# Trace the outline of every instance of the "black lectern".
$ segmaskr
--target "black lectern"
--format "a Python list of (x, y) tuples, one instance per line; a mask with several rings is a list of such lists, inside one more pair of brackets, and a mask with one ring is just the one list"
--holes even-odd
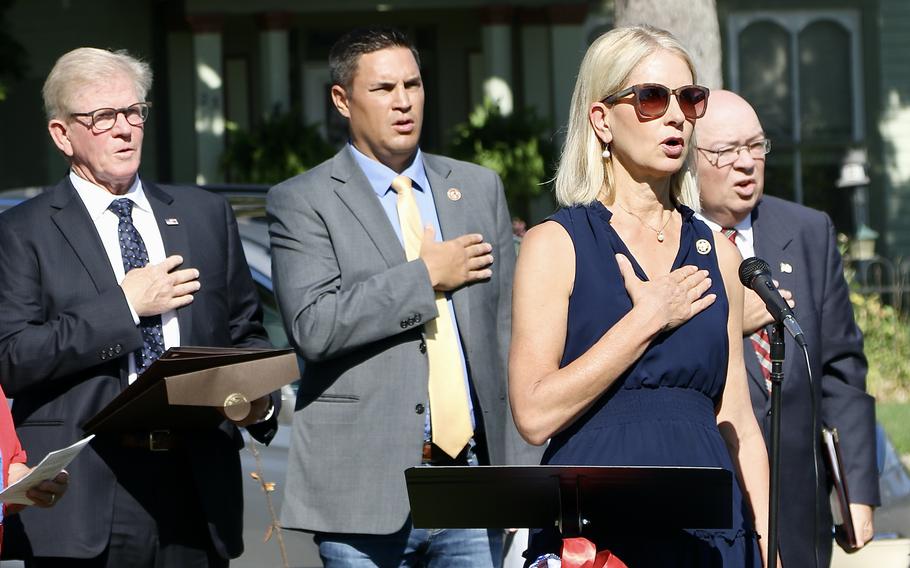
[(475, 467), (414, 467), (405, 471), (413, 524), (419, 528), (543, 528), (557, 525), (564, 537), (579, 536), (588, 525), (598, 531), (627, 531), (644, 525), (655, 531), (685, 528), (730, 529), (732, 524), (732, 472), (719, 468), (681, 467), (569, 466), (479, 466)]

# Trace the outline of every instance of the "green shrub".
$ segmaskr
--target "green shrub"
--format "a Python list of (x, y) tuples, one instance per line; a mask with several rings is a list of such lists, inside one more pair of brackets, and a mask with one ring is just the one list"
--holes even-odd
[(869, 363), (869, 371), (867, 379), (867, 390), (881, 402), (910, 402), (910, 323), (891, 306), (883, 303), (878, 295), (872, 294), (863, 295), (856, 292), (851, 292), (851, 298), (857, 323), (864, 333), (864, 351)]
[(301, 173), (331, 157), (336, 151), (323, 138), (316, 125), (302, 125), (295, 113), (273, 114), (250, 131), (241, 130), (234, 124), (228, 124), (228, 142), (221, 161), (222, 169), (228, 182), (238, 183), (274, 184)]
[(550, 130), (546, 122), (538, 118), (532, 109), (514, 112), (507, 116), (503, 115), (496, 104), (487, 100), (472, 112), (467, 122), (456, 125), (448, 154), (455, 158), (476, 163), (496, 171), (502, 179), (510, 211), (525, 220), (529, 219), (529, 200), (541, 194), (543, 187), (553, 176), (555, 161), (555, 148), (549, 137)]

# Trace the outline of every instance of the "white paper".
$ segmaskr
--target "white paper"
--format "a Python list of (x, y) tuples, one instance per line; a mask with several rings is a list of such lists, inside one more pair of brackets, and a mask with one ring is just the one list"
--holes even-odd
[(94, 438), (94, 433), (68, 447), (53, 451), (48, 454), (28, 474), (0, 492), (0, 503), (32, 505), (33, 501), (26, 496), (26, 492), (33, 487), (48, 479), (52, 479), (69, 464), (88, 443)]

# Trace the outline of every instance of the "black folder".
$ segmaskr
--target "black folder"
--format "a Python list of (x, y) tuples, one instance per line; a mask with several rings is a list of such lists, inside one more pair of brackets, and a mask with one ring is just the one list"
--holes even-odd
[(732, 472), (721, 468), (679, 467), (534, 466), (424, 467), (411, 467), (405, 473), (414, 527), (422, 528), (542, 528), (557, 525), (564, 536), (575, 536), (589, 526), (602, 530), (632, 530), (643, 527), (659, 530), (687, 528), (728, 529), (732, 527)]
[(852, 551), (856, 549), (859, 543), (855, 531), (851, 512), (849, 506), (849, 493), (838, 434), (836, 428), (822, 428), (822, 434), (823, 448), (832, 486), (830, 496), (832, 515), (835, 527), (835, 539), (842, 548), (847, 551)]
[(166, 429), (191, 429), (215, 426), (227, 416), (239, 420), (248, 414), (251, 402), (299, 378), (299, 370), (293, 350), (280, 349), (199, 347), (171, 347), (105, 407), (82, 426), (86, 433), (102, 434), (108, 432)]

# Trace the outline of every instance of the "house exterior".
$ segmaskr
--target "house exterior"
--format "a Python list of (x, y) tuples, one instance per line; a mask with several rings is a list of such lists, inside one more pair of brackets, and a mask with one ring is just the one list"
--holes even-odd
[[(530, 106), (550, 121), (556, 141), (565, 125), (577, 66), (589, 41), (612, 24), (611, 0), (504, 0), (493, 4), (479, 0), (258, 0), (132, 0), (128, 9), (115, 0), (18, 0), (6, 13), (11, 33), (28, 51), (28, 76), (9, 84), (8, 100), (0, 104), (0, 119), (6, 134), (0, 141), (0, 188), (46, 184), (60, 178), (65, 166), (47, 137), (40, 97), (40, 85), (58, 55), (81, 45), (126, 49), (150, 62), (155, 72), (152, 115), (147, 130), (143, 175), (162, 182), (216, 183), (226, 181), (219, 162), (232, 124), (249, 129), (270, 113), (294, 111), (305, 124), (317, 124), (328, 141), (339, 146), (345, 140), (344, 125), (329, 103), (327, 57), (332, 42), (349, 28), (374, 23), (394, 25), (410, 32), (420, 50), (427, 94), (424, 149), (443, 152), (453, 125), (465, 121), (471, 109), (487, 94), (517, 113)], [(903, 221), (910, 212), (910, 66), (910, 4), (905, 0), (717, 0), (723, 50), (725, 87), (737, 90), (754, 103), (773, 143), (766, 191), (829, 211), (839, 231), (853, 235), (863, 226), (878, 232), (877, 253), (898, 257), (910, 254), (910, 224)], [(543, 202), (534, 210), (538, 219), (549, 212), (550, 202)]]

